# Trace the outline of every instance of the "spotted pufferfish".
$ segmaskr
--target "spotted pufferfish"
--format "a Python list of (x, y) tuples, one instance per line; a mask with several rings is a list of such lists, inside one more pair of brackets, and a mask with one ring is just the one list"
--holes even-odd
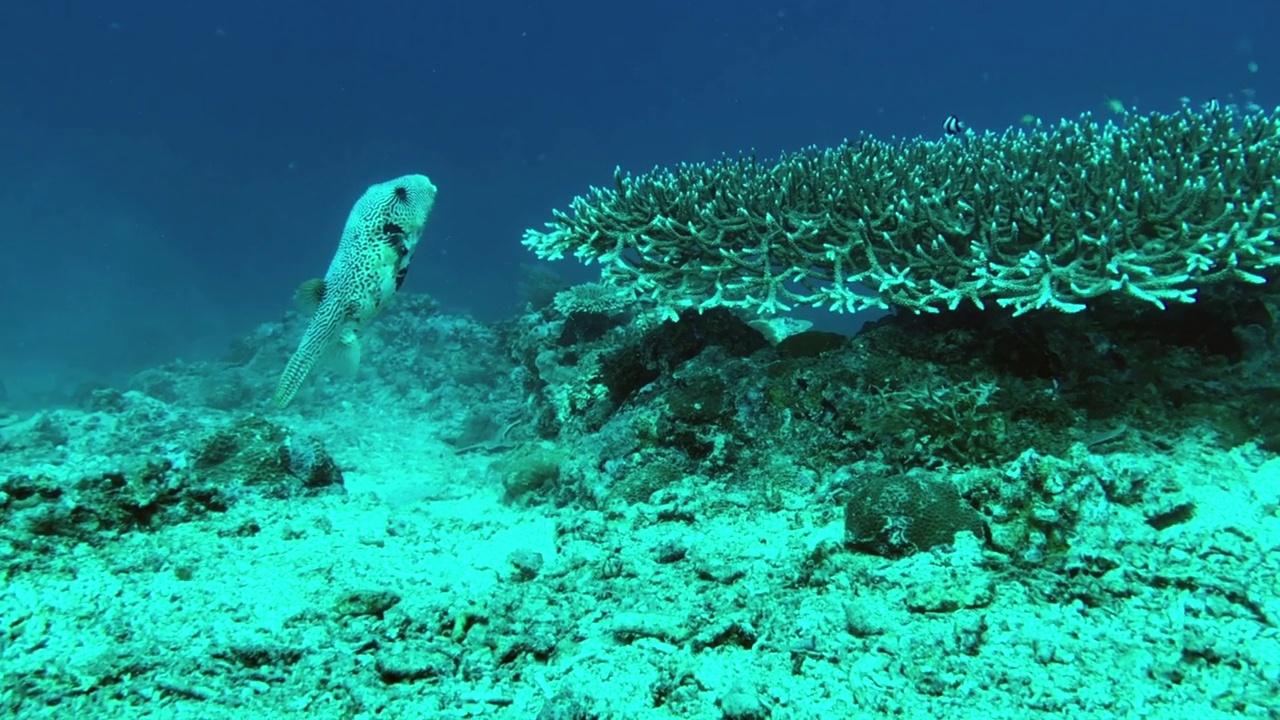
[(294, 295), (300, 310), (311, 313), (311, 319), (300, 344), (287, 363), (274, 395), (274, 404), (281, 409), (290, 403), (303, 383), (318, 365), (324, 362), (349, 375), (356, 370), (360, 360), (360, 345), (357, 333), (383, 309), (403, 284), (412, 258), (434, 204), (437, 189), (425, 175), (412, 174), (370, 186), (352, 208), (334, 256), (324, 277), (305, 281)]

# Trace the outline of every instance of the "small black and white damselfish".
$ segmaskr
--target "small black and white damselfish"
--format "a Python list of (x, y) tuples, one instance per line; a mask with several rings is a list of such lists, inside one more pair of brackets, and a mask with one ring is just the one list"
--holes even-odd
[(953, 115), (949, 115), (945, 120), (943, 124), (944, 133), (949, 136), (961, 135), (966, 132), (968, 128), (960, 119)]

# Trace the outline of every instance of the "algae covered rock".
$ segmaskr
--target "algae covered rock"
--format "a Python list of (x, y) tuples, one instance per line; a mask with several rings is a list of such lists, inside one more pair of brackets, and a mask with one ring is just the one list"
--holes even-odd
[(985, 537), (985, 525), (979, 513), (967, 504), (951, 482), (922, 471), (903, 474), (860, 477), (853, 479), (850, 488), (850, 496), (845, 509), (845, 541), (853, 548), (885, 557), (901, 557), (953, 542), (956, 532), (970, 531), (980, 538)]
[(231, 423), (205, 436), (197, 445), (193, 453), (193, 465), (198, 474), (223, 486), (244, 485), (267, 497), (282, 498), (312, 494), (343, 485), (342, 473), (317, 438), (290, 432), (257, 415), (250, 415), (237, 422)]
[(496, 464), (496, 469), (501, 476), (507, 500), (512, 501), (543, 491), (556, 482), (560, 476), (561, 466), (565, 459), (563, 452), (552, 443), (544, 442), (525, 443), (509, 453)]
[(65, 538), (81, 542), (97, 542), (125, 532), (154, 530), (224, 511), (245, 496), (288, 498), (342, 490), (343, 475), (317, 439), (294, 434), (252, 414), (213, 431), (189, 445), (172, 445), (166, 449), (114, 455), (106, 459), (107, 466), (78, 473), (66, 467), (45, 473), (26, 472), (0, 475), (0, 536), (24, 548), (43, 538)]

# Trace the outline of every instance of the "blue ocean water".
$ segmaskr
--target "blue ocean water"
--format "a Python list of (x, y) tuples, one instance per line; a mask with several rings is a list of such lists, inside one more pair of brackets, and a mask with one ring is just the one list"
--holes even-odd
[(615, 166), (634, 171), (754, 149), (762, 156), (866, 133), (879, 137), (939, 135), (943, 118), (954, 113), (976, 129), (1003, 129), (1028, 113), (1049, 120), (1104, 109), (1111, 97), (1140, 110), (1173, 110), (1181, 97), (1275, 103), (1280, 51), (1269, 39), (1280, 29), (1280, 7), (1260, 1), (1191, 2), (963, 3), (947, 2), (627, 3), (414, 3), (401, 1), (164, 3), (53, 1), (5, 4), (0, 11), (0, 282), (0, 374), (14, 398), (81, 381), (108, 380), (161, 360), (218, 351), (233, 337), (283, 313), (295, 283), (324, 268), (350, 203), (368, 184), (405, 172), (426, 172), (441, 186), (440, 201), (406, 286), (433, 294), (448, 308), (492, 321), (517, 310), (520, 266), (531, 261), (518, 239), (591, 184), (608, 184)]

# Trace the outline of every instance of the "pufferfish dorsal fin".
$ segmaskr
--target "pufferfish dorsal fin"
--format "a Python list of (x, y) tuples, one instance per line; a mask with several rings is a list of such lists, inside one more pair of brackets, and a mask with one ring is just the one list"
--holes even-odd
[(300, 284), (295, 293), (294, 298), (298, 311), (305, 315), (314, 314), (324, 297), (326, 288), (325, 280), (321, 278), (312, 278)]

